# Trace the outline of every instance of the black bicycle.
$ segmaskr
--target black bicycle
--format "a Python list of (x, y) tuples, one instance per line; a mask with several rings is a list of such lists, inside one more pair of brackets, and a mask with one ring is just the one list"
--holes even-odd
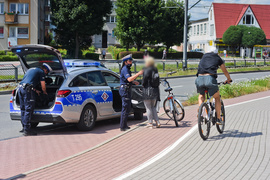
[[(174, 120), (176, 127), (178, 127), (179, 126), (178, 121), (184, 120), (183, 119), (185, 115), (184, 107), (183, 106), (179, 100), (175, 98), (175, 96), (172, 92), (173, 89), (171, 88), (169, 83), (165, 77), (161, 82), (164, 87), (166, 87), (165, 90), (165, 92), (168, 92), (168, 96), (165, 99), (163, 103), (163, 107), (166, 114), (169, 118)], [(176, 71), (171, 72), (167, 73), (167, 76), (176, 73)]]
[[(207, 100), (201, 104), (199, 108), (198, 119), (198, 127), (199, 133), (202, 139), (204, 140), (208, 139), (210, 131), (211, 125), (212, 124), (213, 126), (216, 125), (216, 127), (219, 133), (222, 134), (224, 130), (225, 126), (225, 108), (223, 102), (221, 98), (221, 118), (222, 122), (221, 124), (217, 124), (216, 121), (217, 115), (215, 109), (215, 101), (213, 97), (209, 95), (208, 90), (205, 91), (207, 99)], [(221, 82), (217, 84), (219, 85), (226, 84), (228, 83), (222, 82)]]

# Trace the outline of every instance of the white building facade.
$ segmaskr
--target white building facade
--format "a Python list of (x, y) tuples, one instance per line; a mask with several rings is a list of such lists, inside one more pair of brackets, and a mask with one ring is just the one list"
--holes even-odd
[[(232, 51), (229, 46), (223, 43), (222, 38), (224, 33), (230, 26), (235, 25), (233, 26), (239, 25), (252, 26), (260, 28), (265, 32), (268, 43), (270, 42), (270, 25), (268, 22), (267, 17), (270, 17), (269, 11), (270, 5), (241, 4), (225, 3), (213, 3), (209, 9), (207, 18), (194, 21), (191, 21), (189, 35), (188, 50), (203, 49), (206, 53), (211, 46), (218, 47), (219, 53), (223, 53), (224, 50), (228, 51)], [(241, 56), (250, 56), (252, 49), (244, 49), (240, 48), (242, 49), (237, 49), (237, 53)]]
[(117, 22), (116, 15), (116, 11), (115, 13), (116, 5), (116, 0), (111, 0), (113, 4), (113, 8), (112, 12), (108, 18), (107, 16), (106, 22), (103, 28), (103, 30), (100, 34), (94, 35), (92, 39), (93, 41), (93, 45), (97, 48), (106, 48), (111, 45), (118, 44), (120, 44), (119, 43), (116, 38), (114, 30), (116, 27), (116, 20)]

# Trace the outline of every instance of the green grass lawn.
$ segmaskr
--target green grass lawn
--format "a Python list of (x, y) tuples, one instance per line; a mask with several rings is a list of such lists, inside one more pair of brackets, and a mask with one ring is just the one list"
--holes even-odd
[[(270, 77), (266, 77), (268, 78), (249, 80), (250, 81), (245, 81), (234, 83), (233, 83), (230, 85), (224, 85), (220, 86), (220, 93), (223, 99), (227, 99), (242, 96), (248, 94), (250, 94), (265, 91), (270, 90)], [(183, 105), (187, 106), (190, 105), (198, 104), (198, 94), (193, 94), (195, 95), (190, 96), (188, 100), (183, 103)]]

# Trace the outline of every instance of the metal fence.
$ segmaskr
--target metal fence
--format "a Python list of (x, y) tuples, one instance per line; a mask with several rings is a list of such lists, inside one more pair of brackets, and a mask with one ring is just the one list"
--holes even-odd
[[(250, 67), (269, 66), (270, 66), (270, 59), (234, 59), (230, 60), (224, 60), (227, 68), (233, 68)], [(162, 70), (164, 71), (171, 70), (173, 65), (174, 68), (172, 69), (181, 69), (183, 66), (183, 60), (169, 60), (161, 61), (159, 60), (155, 62), (157, 65), (162, 66)], [(187, 70), (191, 70), (198, 69), (198, 65), (200, 61), (200, 59), (195, 59), (197, 60), (188, 60), (187, 63)], [(133, 63), (134, 65), (133, 72), (138, 72), (138, 66), (143, 66), (143, 61), (134, 61)], [(119, 71), (120, 73), (121, 65), (123, 65), (119, 62), (115, 62), (118, 63)]]
[(18, 82), (19, 78), (18, 77), (18, 68), (16, 67), (12, 64), (0, 64), (0, 82), (4, 82), (13, 81)]

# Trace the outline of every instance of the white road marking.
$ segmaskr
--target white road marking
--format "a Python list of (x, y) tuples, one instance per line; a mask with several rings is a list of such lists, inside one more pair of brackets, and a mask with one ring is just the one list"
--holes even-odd
[(180, 85), (178, 86), (172, 86), (172, 88), (180, 88), (184, 86)]
[[(116, 178), (113, 179), (116, 180), (121, 180), (126, 178), (130, 176), (143, 169), (152, 164), (166, 155), (179, 145), (179, 144), (196, 130), (197, 130), (197, 124), (196, 124), (185, 134), (174, 143), (170, 146), (169, 146), (155, 156), (148, 160), (142, 164)], [(235, 106), (247, 103), (268, 98), (270, 98), (270, 96), (265, 96), (267, 97), (264, 97), (247, 101), (242, 102), (226, 106), (224, 107), (226, 108)]]

